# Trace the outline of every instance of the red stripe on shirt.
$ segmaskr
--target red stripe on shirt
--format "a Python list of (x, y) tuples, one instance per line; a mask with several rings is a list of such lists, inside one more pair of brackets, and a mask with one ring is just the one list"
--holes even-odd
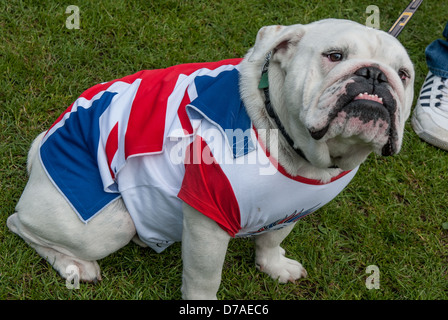
[(202, 68), (206, 68), (212, 70), (224, 65), (237, 65), (243, 59), (231, 59), (215, 62), (185, 64), (173, 66), (165, 69), (147, 70), (141, 75), (142, 81), (135, 97), (129, 118), (125, 141), (125, 152), (126, 158), (132, 155), (150, 153), (160, 152), (163, 147), (166, 115), (168, 98), (174, 89), (180, 74), (189, 75)]
[(186, 203), (213, 220), (233, 238), (241, 229), (240, 218), (240, 212), (238, 203), (229, 180), (216, 160), (206, 142), (199, 136), (189, 145), (186, 154), (185, 174), (181, 188), (178, 197)]
[(188, 95), (188, 92), (186, 91), (178, 110), (178, 116), (182, 127), (186, 135), (187, 134), (193, 134), (193, 129), (189, 118), (186, 111), (186, 107), (191, 101), (191, 100)]
[[(135, 81), (140, 76), (141, 72), (138, 72), (138, 73), (124, 77), (124, 78), (113, 80), (108, 82), (95, 85), (88, 89), (83, 92), (77, 99), (83, 98), (87, 100), (91, 100), (94, 96), (103, 91), (105, 91), (116, 82), (120, 81), (122, 82), (129, 83), (129, 84)], [(66, 114), (72, 112), (72, 108), (74, 104), (76, 101), (70, 105), (57, 119), (51, 126), (48, 130), (47, 133), (51, 130), (51, 128), (61, 121)]]
[(260, 145), (268, 158), (274, 167), (283, 175), (289, 178), (290, 179), (306, 184), (313, 185), (324, 185), (335, 181), (341, 178), (347, 174), (351, 172), (351, 170), (341, 172), (340, 174), (332, 178), (331, 179), (330, 181), (325, 183), (319, 180), (306, 178), (301, 176), (293, 176), (288, 173), (272, 155), (271, 157), (270, 152), (269, 152), (260, 138), (257, 131), (255, 127), (253, 127), (256, 137)]

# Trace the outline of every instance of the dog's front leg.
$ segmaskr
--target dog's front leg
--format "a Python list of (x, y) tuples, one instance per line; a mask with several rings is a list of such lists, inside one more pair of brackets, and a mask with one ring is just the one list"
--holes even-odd
[(256, 245), (256, 265), (259, 270), (266, 273), (283, 284), (289, 281), (292, 282), (302, 277), (306, 277), (307, 273), (300, 263), (294, 260), (285, 257), (285, 250), (279, 246), (280, 244), (293, 228), (294, 224), (281, 229), (261, 234), (257, 236), (255, 241)]
[(221, 280), (222, 269), (230, 236), (212, 220), (190, 206), (184, 203), (183, 208), (184, 217), (183, 222), (182, 249), (183, 272), (182, 281), (182, 291), (183, 299), (217, 299), (216, 296)]

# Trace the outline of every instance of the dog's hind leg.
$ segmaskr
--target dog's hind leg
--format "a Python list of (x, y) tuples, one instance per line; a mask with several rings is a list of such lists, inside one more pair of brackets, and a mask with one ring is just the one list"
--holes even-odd
[(43, 169), (38, 156), (38, 144), (44, 135), (40, 135), (34, 142), (29, 154), (28, 165), (30, 173), (29, 180), (16, 207), (16, 212), (8, 218), (7, 224), (11, 231), (20, 236), (56, 269), (63, 277), (67, 278), (66, 270), (69, 265), (77, 266), (79, 270), (80, 280), (89, 281), (101, 280), (99, 267), (96, 261), (114, 252), (129, 243), (136, 233), (135, 227), (123, 201), (119, 199), (110, 204), (99, 214), (86, 224), (80, 221), (75, 212), (49, 179)]
[(22, 237), (31, 247), (35, 249), (38, 254), (49, 262), (54, 268), (63, 278), (67, 278), (68, 274), (68, 267), (73, 265), (77, 267), (79, 271), (79, 278), (84, 281), (92, 282), (96, 282), (101, 279), (100, 269), (98, 263), (95, 261), (87, 261), (71, 256), (69, 252), (63, 248), (54, 249), (43, 244), (41, 240), (37, 238), (24, 227), (19, 220), (17, 212), (8, 218), (7, 225), (11, 231)]

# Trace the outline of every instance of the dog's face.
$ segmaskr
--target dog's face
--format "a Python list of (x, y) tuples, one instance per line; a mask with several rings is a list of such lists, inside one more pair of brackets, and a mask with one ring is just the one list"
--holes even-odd
[(248, 54), (249, 61), (262, 61), (266, 52), (273, 51), (269, 69), (271, 94), (275, 96), (273, 102), (285, 127), (290, 134), (297, 146), (301, 148), (312, 165), (321, 168), (327, 168), (335, 165), (345, 170), (352, 169), (363, 161), (372, 150), (378, 154), (387, 156), (395, 154), (400, 150), (405, 122), (410, 113), (413, 96), (414, 68), (405, 50), (394, 37), (382, 31), (371, 29), (351, 21), (330, 19), (306, 25), (282, 26), (265, 27), (259, 31), (255, 47)]

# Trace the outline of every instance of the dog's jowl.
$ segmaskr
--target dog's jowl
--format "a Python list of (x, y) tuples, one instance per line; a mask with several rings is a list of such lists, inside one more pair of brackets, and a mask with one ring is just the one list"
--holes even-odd
[(330, 19), (304, 25), (262, 27), (259, 31), (254, 44), (245, 57), (208, 63), (183, 64), (164, 69), (146, 70), (112, 81), (99, 84), (85, 91), (49, 128), (35, 139), (28, 154), (29, 180), (13, 214), (7, 221), (8, 227), (28, 243), (65, 278), (68, 265), (77, 265), (80, 281), (101, 281), (101, 273), (97, 261), (128, 244), (132, 240), (159, 253), (176, 241), (182, 241), (183, 280), (182, 292), (185, 299), (215, 299), (221, 280), (221, 272), (229, 239), (249, 236), (256, 237), (256, 267), (281, 282), (293, 281), (308, 274), (300, 263), (287, 257), (280, 245), (298, 220), (317, 210), (337, 196), (351, 180), (361, 164), (371, 152), (386, 156), (398, 153), (401, 147), (404, 125), (409, 115), (413, 96), (414, 69), (406, 51), (394, 37), (382, 31), (367, 28), (351, 21)]

